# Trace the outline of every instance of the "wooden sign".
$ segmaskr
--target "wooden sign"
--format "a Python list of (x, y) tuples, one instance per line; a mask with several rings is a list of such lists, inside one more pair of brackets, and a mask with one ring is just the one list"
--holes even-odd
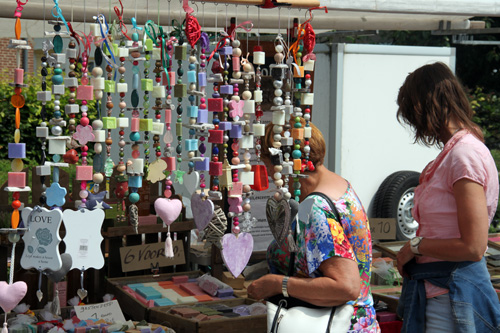
[(106, 302), (80, 306), (75, 306), (74, 309), (77, 316), (80, 320), (86, 320), (90, 319), (94, 320), (98, 320), (102, 319), (107, 322), (114, 323), (125, 323), (126, 321), (117, 300)]
[(165, 242), (157, 243), (151, 243), (137, 246), (125, 247), (120, 248), (120, 252), (122, 267), (122, 271), (125, 272), (162, 267), (185, 264), (184, 246), (181, 240), (173, 241), (174, 258), (165, 258)]
[(72, 258), (72, 269), (85, 270), (89, 268), (101, 269), (104, 265), (104, 258), (101, 249), (101, 243), (103, 239), (101, 232), (101, 228), (104, 220), (105, 214), (102, 209), (89, 210), (85, 209), (76, 210), (66, 209), (63, 213), (63, 220), (66, 231), (66, 235), (64, 239), (66, 246), (66, 253), (70, 254)]
[(62, 262), (59, 250), (59, 244), (61, 240), (59, 236), (59, 230), (62, 220), (62, 213), (59, 209), (49, 210), (42, 207), (38, 207), (34, 209), (27, 207), (22, 210), (21, 215), (24, 222), (28, 229), (23, 238), (25, 245), (21, 260), (21, 266), (25, 269), (34, 268), (38, 270), (42, 270), (49, 269), (55, 271), (59, 270), (62, 266)]
[(369, 220), (370, 224), (371, 236), (373, 240), (396, 240), (396, 218), (370, 218)]

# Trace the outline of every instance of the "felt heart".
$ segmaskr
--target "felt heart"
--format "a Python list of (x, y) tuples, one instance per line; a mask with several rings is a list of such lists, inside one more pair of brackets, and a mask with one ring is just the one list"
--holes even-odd
[(169, 225), (176, 220), (179, 216), (181, 212), (182, 208), (182, 202), (177, 199), (157, 198), (154, 204), (156, 215), (160, 217), (165, 225)]
[(11, 285), (4, 281), (0, 281), (0, 306), (4, 311), (6, 313), (10, 312), (14, 307), (16, 307), (26, 294), (27, 292), (27, 283), (20, 281), (16, 282)]
[(276, 200), (274, 195), (267, 200), (266, 207), (266, 217), (271, 231), (275, 239), (280, 245), (284, 244), (284, 240), (286, 239), (290, 225), (291, 221), (290, 222), (291, 212), (290, 207), (288, 203), (285, 199)]
[(184, 185), (186, 188), (189, 194), (192, 195), (198, 187), (199, 185), (199, 173), (195, 171), (192, 172), (184, 175)]
[(225, 264), (228, 269), (235, 278), (239, 276), (246, 266), (247, 265), (253, 250), (253, 238), (250, 233), (241, 233), (236, 236), (233, 234), (225, 234), (222, 238), (221, 242), (222, 246), (222, 257)]
[(72, 265), (72, 260), (71, 255), (67, 253), (63, 253), (62, 255), (61, 253), (62, 266), (59, 270), (55, 271), (48, 269), (44, 272), (46, 276), (54, 282), (57, 283), (61, 281), (71, 269)]
[(200, 231), (204, 229), (210, 222), (212, 218), (214, 211), (214, 205), (212, 201), (208, 198), (203, 200), (199, 193), (194, 193), (191, 197), (191, 207), (193, 215), (194, 220), (198, 230)]

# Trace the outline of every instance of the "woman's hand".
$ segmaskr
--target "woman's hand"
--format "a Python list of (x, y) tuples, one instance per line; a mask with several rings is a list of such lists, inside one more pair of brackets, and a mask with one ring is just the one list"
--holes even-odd
[(253, 299), (259, 300), (268, 298), (277, 294), (281, 293), (281, 284), (284, 277), (283, 275), (268, 274), (256, 280), (250, 285), (248, 286), (247, 291), (249, 297)]
[(400, 250), (397, 255), (397, 267), (399, 272), (403, 277), (408, 275), (407, 274), (403, 272), (405, 271), (403, 269), (404, 265), (415, 257), (414, 253), (411, 250), (410, 246), (410, 242), (408, 241)]

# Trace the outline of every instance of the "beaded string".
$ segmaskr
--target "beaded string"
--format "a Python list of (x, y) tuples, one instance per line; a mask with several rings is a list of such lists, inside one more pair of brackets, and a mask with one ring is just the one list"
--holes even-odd
[[(203, 31), (200, 36), (200, 44), (201, 50), (198, 77), (198, 82), (200, 93), (200, 102), (198, 109), (197, 123), (202, 124), (208, 123), (208, 113), (206, 101), (206, 92), (205, 92), (207, 84), (206, 57), (206, 52), (209, 52), (209, 36)], [(201, 144), (199, 145), (198, 149), (200, 156), (204, 160), (195, 164), (197, 170), (201, 171), (200, 178), (200, 185), (202, 196), (205, 194), (206, 182), (205, 173), (203, 172), (209, 171), (210, 156), (205, 157), (206, 150), (205, 137), (209, 133), (205, 133), (205, 128), (202, 126), (200, 137)]]
[[(8, 157), (13, 159), (11, 165), (12, 171), (8, 173), (8, 186), (6, 190), (12, 193), (12, 205), (13, 211), (11, 217), (11, 229), (17, 229), (20, 222), (19, 209), (22, 204), (20, 200), (20, 191), (30, 191), (30, 188), (26, 186), (26, 174), (22, 171), (24, 167), (23, 158), (26, 158), (26, 144), (20, 142), (21, 136), (20, 128), (21, 120), (21, 113), (20, 109), (25, 106), (25, 100), (22, 94), (22, 88), (27, 86), (24, 82), (24, 70), (20, 68), (20, 53), (22, 49), (30, 50), (30, 47), (25, 40), (21, 40), (21, 14), (23, 7), (27, 2), (22, 2), (18, 0), (14, 15), (16, 19), (15, 26), (15, 39), (11, 40), (8, 47), (16, 50), (16, 67), (14, 71), (14, 83), (9, 84), (14, 87), (14, 95), (11, 96), (11, 104), (15, 109), (15, 120), (14, 143), (8, 143)], [(11, 271), (14, 269), (11, 266)]]

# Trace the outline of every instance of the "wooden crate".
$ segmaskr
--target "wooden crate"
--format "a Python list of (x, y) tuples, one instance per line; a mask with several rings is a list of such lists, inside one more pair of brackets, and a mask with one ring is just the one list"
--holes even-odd
[(396, 241), (394, 242), (384, 242), (374, 243), (373, 245), (373, 249), (375, 249), (381, 253), (382, 253), (382, 256), (387, 256), (395, 260), (398, 252), (407, 241)]
[(128, 292), (123, 289), (123, 286), (133, 283), (141, 283), (163, 281), (171, 280), (173, 276), (187, 275), (191, 278), (196, 278), (201, 275), (201, 271), (190, 271), (186, 272), (180, 272), (161, 274), (157, 275), (137, 276), (114, 278), (107, 278), (107, 292), (113, 294), (118, 301), (122, 312), (127, 315), (133, 320), (141, 321), (142, 320), (148, 320), (149, 312), (151, 308), (149, 308), (139, 301), (131, 296)]
[[(198, 322), (193, 320), (180, 317), (169, 313), (169, 310), (175, 306), (168, 306), (164, 307), (151, 308), (149, 320), (152, 322), (162, 323), (174, 329), (176, 333), (225, 333), (229, 332), (248, 333), (265, 333), (267, 330), (267, 315), (245, 316), (230, 318), (224, 318)], [(224, 304), (232, 307), (245, 304), (249, 305), (256, 302), (255, 300), (236, 298), (234, 299), (209, 302), (205, 304)]]

